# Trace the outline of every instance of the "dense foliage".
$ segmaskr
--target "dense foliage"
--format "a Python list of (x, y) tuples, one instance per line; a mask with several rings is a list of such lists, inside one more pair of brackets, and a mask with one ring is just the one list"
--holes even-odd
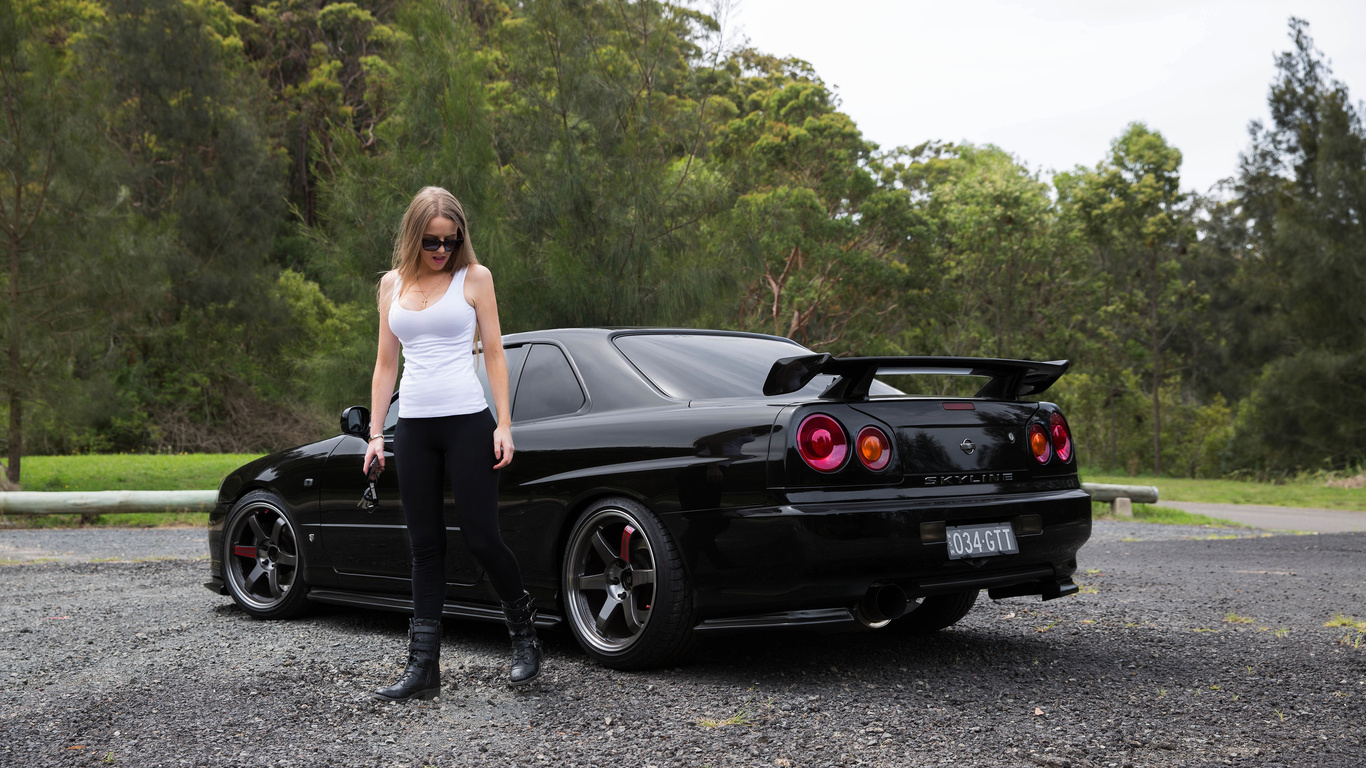
[(262, 450), (318, 436), (340, 406), (366, 401), (376, 330), (373, 294), (403, 208), (421, 185), (445, 185), (467, 204), (475, 248), (497, 277), (505, 331), (565, 325), (665, 324), (736, 328), (780, 334), (834, 354), (950, 354), (1074, 360), (1073, 372), (1049, 395), (1066, 407), (1089, 465), (1200, 476), (1346, 465), (1366, 459), (1366, 306), (1356, 299), (1366, 281), (1366, 134), (1345, 85), (1335, 81), (1299, 19), (1270, 89), (1271, 125), (1257, 125), (1236, 177), (1207, 198), (1181, 189), (1181, 152), (1141, 122), (1124, 127), (1105, 157), (1047, 180), (1000, 147), (934, 143), (884, 150), (867, 141), (816, 72), (803, 61), (725, 47), (722, 24), (694, 8), (646, 0), (0, 0), (1, 224), (4, 233), (3, 390), (10, 479), (19, 479), (22, 454), (122, 450)]

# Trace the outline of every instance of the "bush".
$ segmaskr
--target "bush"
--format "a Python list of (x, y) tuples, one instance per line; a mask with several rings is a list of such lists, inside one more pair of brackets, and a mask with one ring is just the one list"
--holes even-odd
[(1236, 467), (1262, 474), (1279, 474), (1318, 469), (1335, 470), (1362, 463), (1366, 456), (1366, 353), (1341, 354), (1308, 349), (1290, 357), (1277, 360), (1267, 365), (1249, 397), (1240, 403), (1234, 428), (1232, 459)]
[[(1134, 475), (1151, 468), (1153, 453), (1151, 396), (1142, 390), (1139, 378), (1131, 371), (1123, 371), (1117, 383), (1108, 384), (1099, 377), (1088, 373), (1069, 374), (1045, 394), (1061, 407), (1073, 432), (1080, 460), (1092, 467)], [(1162, 427), (1162, 463), (1164, 474), (1194, 477), (1220, 477), (1227, 471), (1233, 426), (1233, 412), (1221, 395), (1208, 404), (1202, 404), (1184, 392), (1180, 378), (1171, 377), (1161, 391)]]

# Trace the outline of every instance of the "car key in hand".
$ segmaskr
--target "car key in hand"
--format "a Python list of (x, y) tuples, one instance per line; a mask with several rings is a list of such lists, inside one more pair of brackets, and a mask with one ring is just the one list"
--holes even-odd
[(366, 473), (368, 484), (357, 506), (368, 512), (373, 512), (378, 506), (378, 499), (375, 484), (383, 470), (383, 466), (380, 462), (379, 457), (375, 456), (371, 460)]

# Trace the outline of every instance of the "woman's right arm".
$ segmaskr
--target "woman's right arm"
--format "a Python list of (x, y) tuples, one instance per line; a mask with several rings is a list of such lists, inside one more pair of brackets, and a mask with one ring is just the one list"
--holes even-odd
[(378, 302), (379, 326), (377, 358), (372, 378), (370, 438), (362, 468), (363, 473), (367, 470), (373, 457), (378, 457), (381, 468), (385, 463), (382, 432), (397, 377), (400, 348), (400, 343), (389, 327), (388, 315), (396, 282), (396, 273), (390, 270), (381, 280)]

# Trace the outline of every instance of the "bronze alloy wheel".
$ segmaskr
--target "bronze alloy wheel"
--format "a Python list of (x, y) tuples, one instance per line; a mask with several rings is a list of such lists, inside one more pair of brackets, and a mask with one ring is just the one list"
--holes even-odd
[(301, 574), (301, 558), (296, 530), (282, 503), (272, 495), (264, 492), (255, 492), (243, 498), (228, 516), (225, 526), (223, 561), (224, 579), (233, 598), (247, 613), (264, 618), (282, 618), (296, 613), (302, 608), (307, 589)]

